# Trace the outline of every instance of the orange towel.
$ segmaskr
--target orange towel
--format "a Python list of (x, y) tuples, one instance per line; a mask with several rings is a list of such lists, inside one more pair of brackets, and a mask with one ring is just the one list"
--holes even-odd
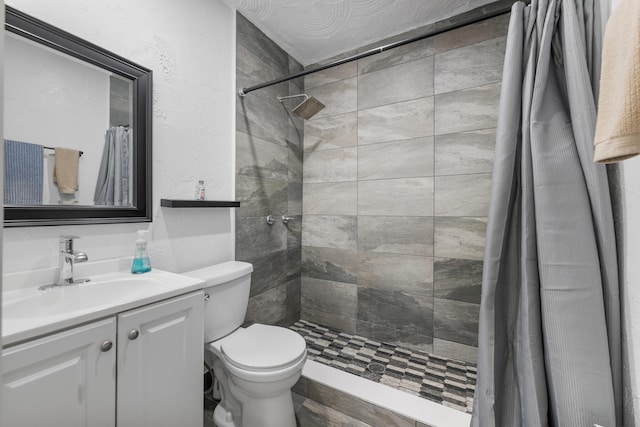
[(594, 161), (601, 163), (611, 163), (620, 161), (640, 154), (640, 0), (622, 0), (608, 21), (604, 39), (597, 123), (595, 137), (595, 150)]
[(74, 194), (78, 189), (78, 172), (79, 158), (80, 154), (78, 150), (56, 147), (55, 150), (54, 183), (56, 183), (61, 194)]

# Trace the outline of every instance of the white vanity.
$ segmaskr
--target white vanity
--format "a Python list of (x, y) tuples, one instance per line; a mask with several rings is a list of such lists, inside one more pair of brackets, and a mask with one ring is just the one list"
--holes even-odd
[(36, 288), (55, 279), (55, 269), (5, 275), (3, 299), (3, 352), (2, 356), (3, 398), (0, 425), (17, 427), (38, 426), (65, 427), (122, 427), (165, 426), (202, 427), (203, 305), (203, 281), (157, 270), (141, 275), (129, 274), (130, 260), (122, 259), (77, 266), (77, 276), (90, 277), (89, 283), (40, 291)]

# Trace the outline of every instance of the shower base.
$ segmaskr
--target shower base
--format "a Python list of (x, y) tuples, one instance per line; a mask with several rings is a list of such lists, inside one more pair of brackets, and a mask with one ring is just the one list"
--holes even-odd
[(289, 327), (303, 336), (307, 344), (308, 359), (324, 365), (329, 366), (402, 391), (469, 414), (472, 408), (476, 377), (476, 366), (470, 363), (441, 357), (432, 354), (404, 349), (390, 344), (378, 342), (359, 336), (346, 333), (303, 320)]

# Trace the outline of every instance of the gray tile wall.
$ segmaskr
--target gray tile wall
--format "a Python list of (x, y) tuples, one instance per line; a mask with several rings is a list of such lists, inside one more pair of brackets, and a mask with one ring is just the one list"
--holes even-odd
[(109, 118), (110, 126), (120, 126), (132, 124), (132, 103), (133, 95), (130, 82), (118, 76), (110, 76), (110, 95)]
[[(496, 124), (508, 16), (502, 16), (307, 76), (304, 90), (328, 106), (305, 124), (303, 190), (301, 318), (374, 339), (464, 360), (475, 361), (485, 231), (488, 208)], [(246, 168), (247, 180), (258, 171), (276, 181), (283, 170), (282, 159), (268, 150), (256, 151), (256, 163)], [(276, 236), (251, 237), (257, 250), (284, 245)], [(274, 185), (261, 191), (278, 195)], [(269, 204), (283, 203), (276, 195)]]
[[(291, 116), (276, 97), (302, 93), (302, 80), (281, 84), (253, 92), (242, 98), (238, 98), (236, 116), (236, 195), (242, 206), (236, 210), (236, 259), (253, 263), (254, 269), (246, 321), (282, 325), (290, 325), (300, 318), (302, 242), (303, 123), (301, 119)], [(303, 67), (242, 16), (237, 14), (237, 89), (250, 86), (300, 71)], [(344, 168), (337, 164), (331, 172), (318, 171), (319, 177), (335, 176), (337, 182)], [(271, 226), (266, 225), (265, 218), (270, 213), (278, 220)], [(279, 219), (284, 215), (292, 216), (293, 220), (286, 226)]]

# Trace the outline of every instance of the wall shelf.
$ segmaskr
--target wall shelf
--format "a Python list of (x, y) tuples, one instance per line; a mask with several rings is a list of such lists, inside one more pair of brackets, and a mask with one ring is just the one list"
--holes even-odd
[(233, 208), (240, 207), (240, 201), (225, 201), (203, 200), (196, 200), (174, 199), (161, 199), (161, 207), (178, 208)]

